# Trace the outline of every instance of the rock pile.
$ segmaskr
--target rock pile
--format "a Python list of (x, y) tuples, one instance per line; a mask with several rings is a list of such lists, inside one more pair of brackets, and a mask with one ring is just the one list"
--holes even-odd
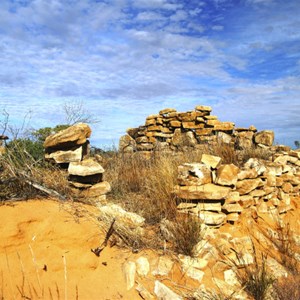
[(104, 168), (98, 163), (97, 159), (88, 158), (89, 150), (89, 143), (88, 139), (91, 134), (91, 128), (86, 124), (82, 123), (78, 123), (46, 138), (44, 143), (45, 151), (45, 158), (58, 164), (68, 169), (68, 179), (73, 191), (75, 197), (87, 201), (104, 203), (106, 199), (106, 195), (111, 189), (110, 184), (103, 179)]
[(272, 146), (274, 139), (274, 133), (271, 131), (264, 131), (258, 132), (254, 125), (247, 128), (236, 128), (234, 123), (230, 122), (221, 122), (217, 116), (211, 115), (212, 108), (208, 106), (202, 106), (200, 105), (195, 107), (195, 110), (186, 112), (177, 112), (175, 109), (169, 108), (161, 110), (159, 114), (147, 116), (145, 125), (135, 128), (131, 128), (127, 130), (127, 134), (121, 137), (119, 143), (119, 151), (123, 153), (129, 153), (138, 152), (142, 153), (146, 156), (153, 151), (168, 151), (181, 150), (187, 147), (200, 148), (202, 144), (209, 145), (221, 141), (236, 147), (238, 149), (244, 149), (259, 145), (263, 147)]
[(58, 164), (68, 164), (71, 162), (80, 162), (84, 157), (88, 155), (89, 151), (89, 143), (88, 139), (91, 134), (91, 129), (87, 124), (79, 123), (58, 132), (47, 137), (44, 143), (45, 152), (45, 156), (46, 160), (53, 161)]
[(178, 198), (183, 200), (178, 206), (178, 211), (186, 213), (188, 212), (199, 216), (206, 225), (220, 226), (225, 223), (238, 221), (240, 214), (244, 212), (247, 207), (253, 216), (258, 213), (277, 213), (282, 214), (292, 209), (291, 204), (291, 196), (300, 194), (300, 151), (295, 151), (291, 150), (287, 152), (283, 151), (274, 155), (273, 160), (268, 161), (264, 161), (253, 158), (250, 159), (240, 168), (232, 164), (221, 164), (221, 158), (214, 156), (203, 154), (201, 163), (186, 163), (178, 167), (178, 183), (174, 191)]

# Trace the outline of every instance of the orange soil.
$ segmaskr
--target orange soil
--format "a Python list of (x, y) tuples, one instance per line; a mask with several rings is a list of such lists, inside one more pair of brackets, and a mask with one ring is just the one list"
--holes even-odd
[[(94, 208), (78, 204), (78, 209), (72, 204), (63, 204), (50, 200), (33, 200), (25, 202), (17, 202), (10, 205), (4, 205), (0, 207), (0, 218), (1, 222), (0, 235), (0, 299), (7, 299), (112, 299), (141, 299), (135, 289), (127, 291), (121, 265), (133, 255), (130, 251), (107, 247), (102, 252), (99, 258), (91, 252), (91, 248), (96, 248), (103, 242), (104, 236), (95, 221), (79, 209), (83, 208), (87, 212), (97, 212)], [(85, 216), (76, 217), (77, 213)]]

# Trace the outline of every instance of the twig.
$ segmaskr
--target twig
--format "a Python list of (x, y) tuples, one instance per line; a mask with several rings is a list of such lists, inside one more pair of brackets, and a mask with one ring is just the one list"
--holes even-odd
[(115, 221), (115, 219), (114, 218), (109, 228), (105, 237), (105, 238), (104, 242), (100, 245), (101, 246), (94, 249), (91, 249), (91, 250), (95, 255), (99, 257), (100, 255), (100, 254), (107, 245), (109, 239), (114, 232), (114, 228), (113, 228)]

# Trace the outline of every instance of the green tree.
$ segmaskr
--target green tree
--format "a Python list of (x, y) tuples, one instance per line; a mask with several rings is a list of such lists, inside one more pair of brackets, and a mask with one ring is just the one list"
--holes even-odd
[(296, 147), (296, 148), (300, 148), (300, 141), (296, 140), (298, 141), (295, 141), (294, 143)]

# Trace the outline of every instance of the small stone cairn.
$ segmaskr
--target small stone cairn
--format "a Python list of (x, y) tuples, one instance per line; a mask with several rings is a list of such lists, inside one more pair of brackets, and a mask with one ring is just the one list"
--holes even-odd
[(274, 132), (266, 130), (259, 133), (253, 125), (248, 128), (236, 128), (234, 122), (221, 122), (217, 116), (211, 115), (212, 107), (199, 105), (195, 107), (195, 110), (186, 112), (178, 112), (174, 109), (170, 108), (163, 109), (157, 114), (148, 116), (144, 125), (134, 128), (127, 129), (127, 134), (121, 137), (119, 143), (119, 151), (122, 153), (132, 153), (137, 152), (148, 158), (154, 151), (171, 151), (184, 150), (191, 147), (202, 150), (203, 145), (210, 145), (221, 141), (231, 145), (237, 149), (243, 149), (250, 148), (254, 146), (267, 147), (272, 146), (274, 139)]
[(89, 143), (88, 139), (91, 134), (91, 128), (86, 124), (82, 123), (78, 123), (46, 138), (44, 143), (46, 160), (48, 160), (58, 164), (68, 170), (68, 179), (76, 198), (92, 202), (103, 203), (106, 199), (106, 195), (111, 189), (110, 184), (103, 179), (104, 170), (97, 160), (89, 157)]
[(240, 168), (232, 164), (222, 164), (220, 157), (204, 154), (202, 156), (201, 163), (186, 163), (178, 167), (178, 184), (175, 188), (174, 192), (181, 201), (177, 207), (180, 212), (185, 213), (191, 213), (196, 215), (207, 225), (220, 226), (228, 222), (233, 223), (239, 220), (239, 216), (243, 213), (251, 213), (252, 217), (256, 216), (260, 213), (272, 214), (272, 215), (285, 213), (293, 208), (291, 201), (291, 196), (300, 196), (300, 150), (296, 150), (282, 151), (273, 155), (273, 159), (268, 161), (251, 158)]

